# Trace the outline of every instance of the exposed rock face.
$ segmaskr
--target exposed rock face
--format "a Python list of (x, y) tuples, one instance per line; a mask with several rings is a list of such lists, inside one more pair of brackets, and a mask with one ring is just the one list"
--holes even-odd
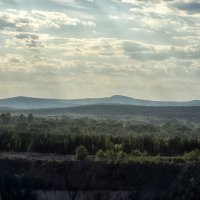
[(112, 191), (100, 190), (98, 191), (34, 191), (34, 193), (36, 196), (37, 200), (116, 200), (118, 199), (123, 200), (127, 200), (134, 199), (134, 192), (128, 191)]
[(36, 191), (32, 192), (35, 194), (37, 200), (68, 200), (70, 199), (69, 195), (67, 191), (46, 191), (38, 190), (40, 191)]
[(0, 191), (1, 195), (0, 200), (18, 200), (16, 199), (25, 200), (32, 195), (33, 197), (27, 199), (46, 200), (130, 200), (176, 200), (180, 199), (195, 200), (200, 200), (200, 163), (192, 163), (188, 164), (184, 163), (180, 164), (146, 163), (141, 164), (137, 163), (127, 164), (112, 164), (93, 162), (63, 161), (56, 161), (20, 159), (12, 159), (0, 158)]

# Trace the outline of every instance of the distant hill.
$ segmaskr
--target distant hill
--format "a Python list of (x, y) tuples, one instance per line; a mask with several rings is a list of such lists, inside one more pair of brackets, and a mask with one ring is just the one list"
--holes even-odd
[(147, 106), (153, 106), (157, 107), (164, 106), (200, 106), (200, 100), (187, 101), (183, 102), (163, 101), (154, 101), (137, 99), (125, 96), (115, 95), (114, 96), (102, 98), (96, 98), (74, 99), (49, 99), (39, 98), (23, 97), (23, 96), (4, 99), (0, 99), (0, 107), (3, 108), (30, 109), (33, 108), (35, 109), (44, 108), (58, 108), (69, 107), (84, 106), (88, 105), (107, 104), (117, 104), (126, 105)]
[(116, 119), (133, 119), (141, 121), (143, 120), (149, 122), (150, 120), (157, 121), (171, 121), (175, 122), (177, 120), (185, 120), (199, 124), (200, 120), (200, 106), (170, 106), (166, 107), (162, 106), (137, 106), (133, 105), (105, 104), (99, 105), (90, 105), (70, 107), (60, 108), (51, 108), (29, 109), (11, 109), (7, 110), (3, 109), (2, 111), (0, 108), (0, 113), (6, 112), (10, 112), (11, 114), (18, 115), (22, 113), (26, 115), (31, 113), (36, 116), (42, 116), (53, 117), (58, 116), (84, 117)]

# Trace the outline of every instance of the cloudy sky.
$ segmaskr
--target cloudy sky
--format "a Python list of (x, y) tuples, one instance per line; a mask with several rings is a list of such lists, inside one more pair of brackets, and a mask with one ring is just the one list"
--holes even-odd
[(76, 98), (109, 96), (119, 94), (138, 98), (160, 100), (179, 100), (200, 99), (200, 2), (196, 0), (170, 0), (166, 1), (152, 0), (35, 0), (0, 0), (0, 98), (15, 96), (24, 96), (58, 98)]

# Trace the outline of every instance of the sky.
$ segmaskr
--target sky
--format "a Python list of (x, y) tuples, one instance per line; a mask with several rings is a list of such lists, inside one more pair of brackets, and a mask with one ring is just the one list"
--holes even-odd
[(136, 98), (156, 100), (183, 100), (200, 99), (200, 1), (196, 0), (81, 0), (0, 0), (0, 98), (19, 96), (26, 96), (48, 98), (71, 98), (102, 97), (116, 95), (124, 95)]

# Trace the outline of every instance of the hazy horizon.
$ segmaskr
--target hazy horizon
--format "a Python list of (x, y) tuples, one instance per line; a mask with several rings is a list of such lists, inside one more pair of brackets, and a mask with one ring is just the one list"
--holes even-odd
[(174, 102), (182, 102), (193, 101), (197, 100), (200, 101), (200, 99), (194, 99), (172, 100), (166, 100), (168, 99), (164, 100), (150, 99), (144, 99), (130, 96), (115, 94), (116, 95), (104, 96), (94, 97), (90, 97), (74, 98), (58, 98), (54, 97), (56, 98), (50, 97), (49, 98), (47, 97), (27, 96), (12, 96), (8, 97), (0, 98), (0, 100), (6, 99), (19, 98), (33, 98), (38, 99), (36, 98), (41, 99), (47, 99), (64, 100), (71, 100), (88, 99), (97, 99), (106, 98), (110, 98), (115, 96), (126, 97), (134, 99), (142, 100), (153, 101)]
[(195, 0), (172, 0), (166, 1), (162, 0), (156, 1), (150, 0), (146, 1), (130, 0), (25, 0), (0, 0), (0, 99), (18, 96), (24, 96), (42, 98), (67, 99), (93, 98), (106, 97), (114, 95), (121, 95), (139, 99), (163, 101), (184, 101), (200, 99), (200, 3)]

